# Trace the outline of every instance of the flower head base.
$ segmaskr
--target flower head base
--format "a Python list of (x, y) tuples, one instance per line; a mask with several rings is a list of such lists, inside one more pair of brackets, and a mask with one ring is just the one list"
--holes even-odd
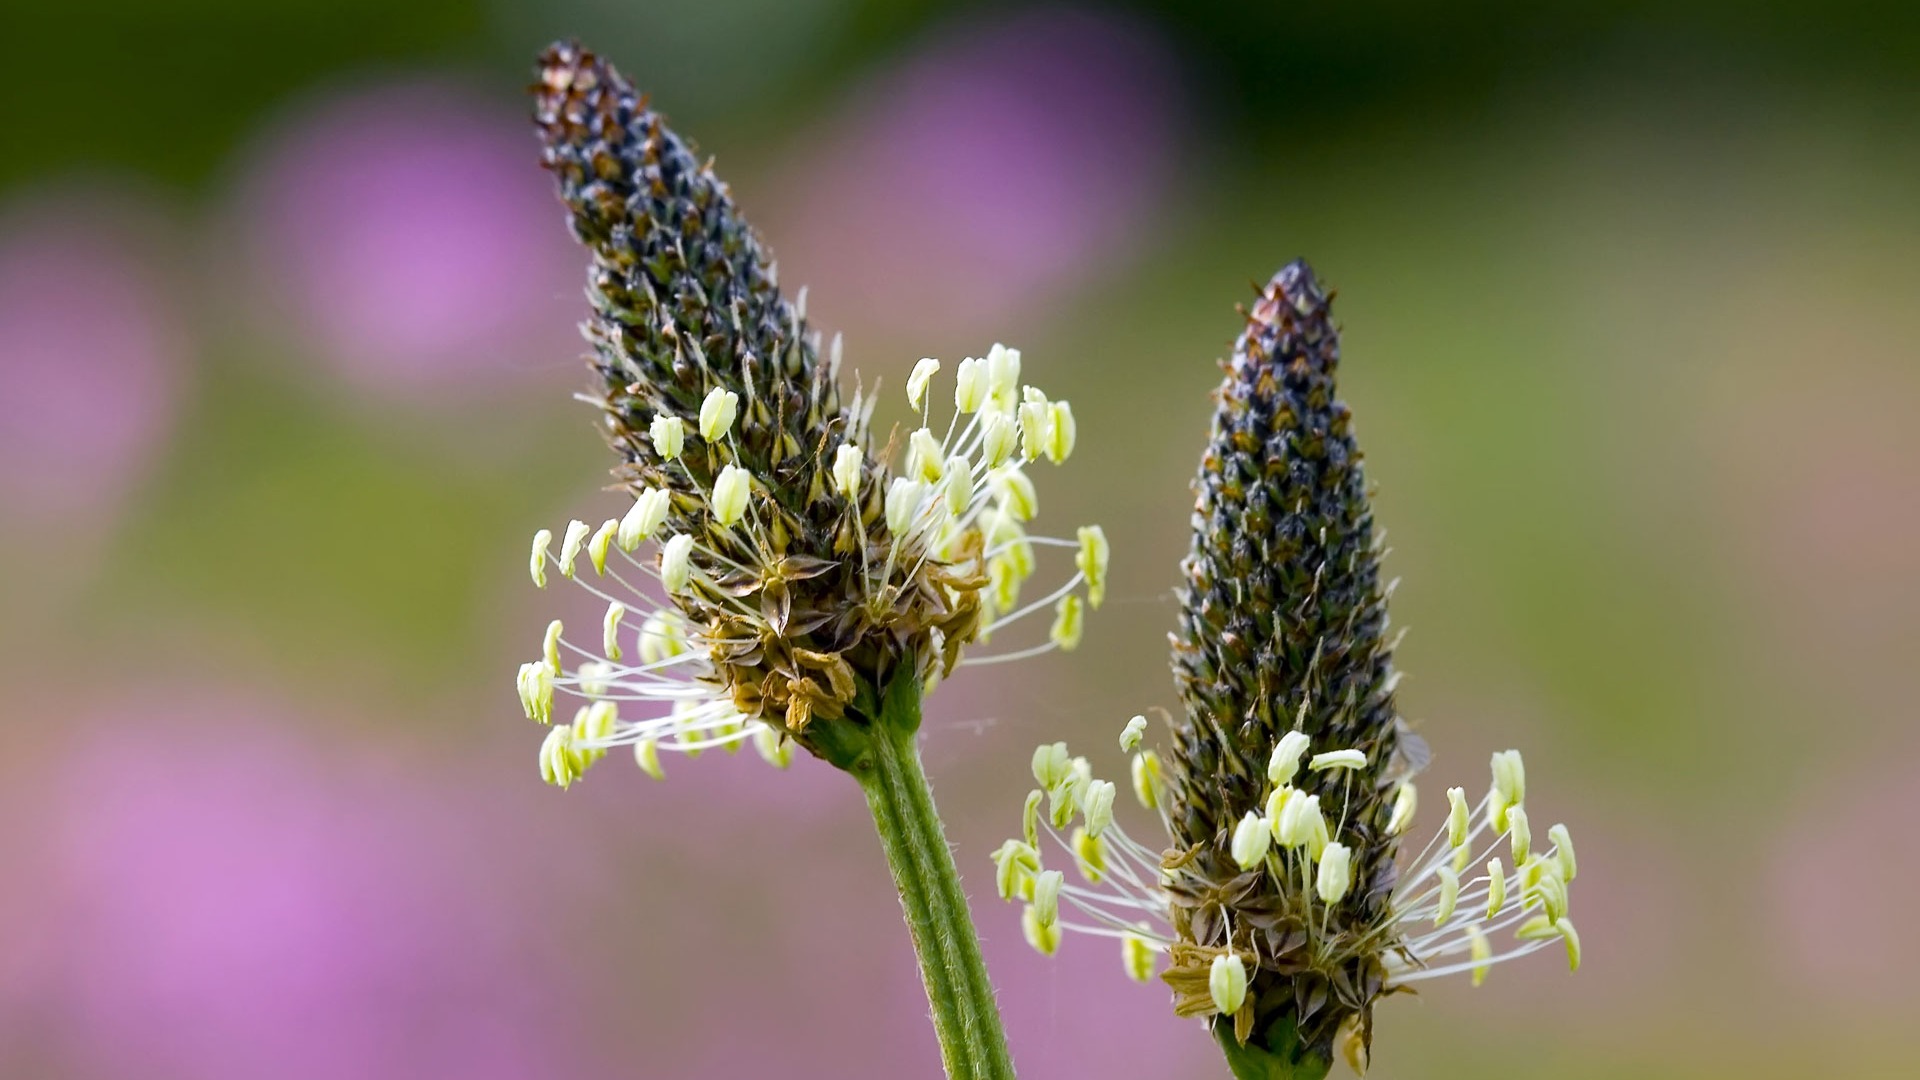
[[(909, 401), (924, 423), (909, 437), (904, 472), (871, 451), (869, 397), (842, 398), (837, 340), (822, 359), (819, 337), (778, 288), (771, 260), (720, 180), (610, 66), (577, 46), (555, 45), (542, 58), (534, 115), (575, 235), (590, 251), (592, 394), (620, 463), (614, 474), (636, 500), (628, 514), (596, 530), (570, 525), (556, 557), (548, 531), (535, 538), (530, 574), (544, 588), (548, 565), (608, 605), (601, 640), (587, 646), (563, 636), (547, 643), (541, 670), (522, 669), (518, 687), (529, 716), (550, 717), (554, 693), (606, 706), (596, 727), (552, 738), (541, 759), (548, 778), (565, 787), (610, 746), (631, 744), (642, 767), (657, 773), (659, 752), (756, 743), (768, 759), (784, 765), (788, 740), (842, 767), (848, 763), (850, 735), (872, 720), (888, 685), (903, 676), (927, 684), (954, 671), (967, 645), (1059, 604), (1052, 641), (966, 663), (1013, 659), (1078, 642), (1082, 593), (1104, 593), (1105, 536), (1069, 540), (1028, 534), (1036, 506), (1033, 485), (1010, 451), (1021, 399), (1047, 401), (1038, 389), (1017, 386), (1019, 354), (996, 344), (986, 361), (969, 361), (955, 401), (974, 406), (935, 422), (937, 361), (923, 361), (909, 381)], [(1038, 550), (1077, 550), (1079, 570), (1046, 596), (1021, 605), (1020, 588), (1038, 570)], [(1075, 438), (1071, 410), (1051, 402), (1029, 434), (1049, 460), (1064, 460)], [(638, 632), (638, 664), (624, 645)]]
[[(1063, 927), (1145, 944), (1163, 957), (1177, 1015), (1208, 1017), (1238, 1075), (1269, 1075), (1260, 1059), (1327, 1063), (1338, 1054), (1363, 1065), (1370, 1046), (1373, 1005), (1383, 994), (1449, 971), (1474, 972), (1559, 941), (1577, 964), (1578, 940), (1565, 916), (1572, 842), (1562, 829), (1547, 852), (1535, 851), (1526, 811), (1524, 767), (1515, 751), (1495, 756), (1490, 793), (1476, 805), (1449, 791), (1447, 822), (1416, 859), (1403, 865), (1397, 850), (1418, 805), (1411, 778), (1426, 764), (1426, 745), (1399, 719), (1378, 540), (1348, 409), (1334, 394), (1338, 346), (1326, 296), (1303, 261), (1284, 267), (1261, 293), (1228, 365), (1201, 473), (1173, 664), (1186, 708), (1165, 767), (1150, 749), (1133, 751), (1132, 771), (1140, 803), (1159, 812), (1169, 834), (1166, 846), (1137, 843), (1117, 824), (1102, 832), (1098, 882), (1076, 846), (1058, 836), (1074, 815), (1055, 813), (1047, 824), (1088, 883), (1063, 889)], [(1057, 767), (1035, 775), (1058, 803), (1080, 804), (1092, 772), (1059, 745), (1046, 755)], [(1517, 939), (1504, 953), (1493, 944), (1504, 933)], [(1139, 733), (1129, 726), (1122, 743), (1139, 746)]]

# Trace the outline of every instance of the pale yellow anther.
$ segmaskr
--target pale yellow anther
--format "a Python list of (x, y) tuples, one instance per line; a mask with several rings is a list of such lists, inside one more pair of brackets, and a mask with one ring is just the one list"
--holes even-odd
[(1062, 872), (1057, 870), (1043, 870), (1033, 876), (1033, 887), (1032, 904), (1036, 914), (1043, 923), (1050, 925), (1058, 921), (1058, 901), (1064, 880)]
[(1107, 866), (1104, 841), (1098, 836), (1090, 834), (1085, 828), (1076, 828), (1071, 838), (1071, 846), (1076, 856), (1076, 862), (1084, 878), (1091, 884), (1098, 884), (1103, 880)]
[(1052, 413), (1045, 395), (1032, 386), (1024, 388), (1025, 400), (1019, 407), (1018, 416), (1021, 438), (1021, 452), (1024, 459), (1029, 462), (1036, 460), (1045, 452), (1047, 441), (1051, 433)]
[(541, 529), (536, 532), (532, 540), (529, 569), (531, 578), (537, 588), (545, 588), (547, 583), (545, 568), (552, 539), (551, 530)]
[(843, 443), (836, 451), (832, 468), (832, 474), (835, 490), (850, 501), (857, 498), (864, 469), (864, 455), (860, 447), (852, 443)]
[(1129, 932), (1122, 937), (1122, 955), (1123, 965), (1129, 977), (1135, 981), (1143, 984), (1149, 982), (1152, 977), (1155, 965), (1154, 950), (1149, 940), (1140, 934)]
[(1014, 459), (1014, 452), (1020, 449), (1020, 426), (1001, 413), (980, 413), (979, 418), (979, 460), (988, 469), (997, 469)]
[(1559, 878), (1556, 865), (1553, 872), (1542, 875), (1531, 891), (1531, 899), (1538, 901), (1549, 920), (1556, 923), (1565, 918), (1568, 913), (1569, 898), (1565, 883)]
[(1279, 832), (1286, 804), (1297, 794), (1297, 790), (1286, 784), (1274, 789), (1268, 796), (1264, 805), (1264, 816), (1275, 835), (1276, 842), (1280, 842)]
[(715, 481), (712, 494), (712, 507), (716, 521), (724, 527), (731, 527), (742, 519), (748, 506), (752, 483), (751, 475), (746, 469), (733, 465), (725, 465), (721, 470)]
[(575, 562), (589, 535), (591, 529), (583, 522), (577, 519), (570, 521), (564, 535), (558, 564), (561, 576), (571, 579), (575, 577)]
[(578, 665), (576, 671), (581, 692), (589, 698), (599, 697), (608, 693), (612, 682), (613, 665), (600, 661), (584, 661)]
[(1577, 865), (1574, 849), (1569, 831), (1564, 824), (1556, 824), (1549, 829), (1549, 837), (1554, 844), (1553, 853), (1559, 864), (1562, 878), (1570, 883), (1576, 877)]
[(1277, 741), (1271, 754), (1267, 769), (1268, 782), (1277, 785), (1287, 785), (1298, 772), (1299, 764), (1309, 745), (1309, 737), (1296, 730), (1287, 732)]
[(1076, 566), (1086, 579), (1088, 601), (1092, 608), (1098, 609), (1104, 600), (1110, 556), (1110, 548), (1102, 528), (1097, 525), (1081, 526), (1077, 532), (1079, 547), (1076, 554)]
[(1243, 870), (1250, 870), (1263, 863), (1272, 840), (1272, 833), (1269, 824), (1256, 814), (1248, 811), (1237, 825), (1232, 835), (1230, 844), (1231, 854), (1238, 866)]
[(637, 766), (649, 777), (656, 780), (664, 779), (664, 771), (655, 740), (645, 739), (634, 743), (633, 752)]
[(546, 783), (565, 789), (571, 786), (583, 770), (573, 748), (574, 730), (570, 725), (556, 725), (549, 732), (542, 744), (539, 754), (539, 764), (542, 777)]
[(662, 583), (668, 593), (676, 595), (684, 594), (690, 585), (692, 574), (691, 556), (694, 543), (692, 535), (679, 534), (669, 538), (662, 547), (660, 571)]
[(557, 673), (563, 670), (559, 654), (559, 645), (563, 632), (563, 623), (556, 619), (549, 623), (543, 641), (543, 653), (545, 660), (551, 671)]
[[(701, 703), (691, 699), (683, 698), (675, 701), (670, 714), (678, 724), (692, 724), (699, 720), (699, 714), (703, 707)], [(698, 758), (705, 750), (693, 744), (698, 737), (683, 730), (668, 744), (669, 748), (679, 749), (690, 760)]]
[(1449, 806), (1448, 833), (1449, 846), (1458, 849), (1465, 845), (1470, 834), (1470, 812), (1464, 797), (1464, 790), (1459, 787), (1451, 787), (1446, 790)]
[(1523, 801), (1525, 792), (1525, 773), (1520, 753), (1516, 749), (1493, 753), (1490, 763), (1493, 780), (1489, 795), (1489, 808), (1490, 820), (1496, 830), (1505, 831), (1509, 827), (1507, 817), (1509, 810)]
[(1069, 403), (1063, 400), (1049, 403), (1049, 421), (1044, 448), (1047, 458), (1054, 464), (1063, 463), (1071, 454), (1076, 442), (1077, 426)]
[(616, 541), (622, 550), (630, 553), (636, 550), (641, 543), (655, 535), (664, 524), (670, 508), (670, 493), (663, 489), (647, 488), (642, 491), (621, 521)]
[(1022, 922), (1024, 935), (1029, 945), (1042, 955), (1051, 956), (1057, 951), (1062, 937), (1062, 929), (1057, 921), (1051, 924), (1042, 922), (1032, 905), (1024, 909)]
[(679, 458), (684, 448), (685, 432), (685, 423), (677, 416), (661, 414), (652, 419), (649, 429), (649, 435), (656, 452), (663, 460), (671, 461)]
[(1524, 807), (1516, 805), (1509, 809), (1507, 815), (1507, 830), (1511, 840), (1513, 857), (1516, 864), (1526, 862), (1531, 849), (1531, 833), (1528, 818)]
[(1364, 768), (1367, 764), (1366, 754), (1358, 749), (1344, 749), (1317, 754), (1309, 761), (1309, 769), (1316, 772), (1339, 768), (1354, 769)]
[(1005, 415), (997, 412), (982, 413), (981, 455), (983, 464), (990, 469), (999, 468), (1010, 461), (1018, 447), (1019, 434), (1017, 424)]
[(920, 360), (915, 366), (907, 379), (906, 388), (910, 406), (917, 412), (922, 411), (925, 403), (928, 386), (941, 367), (940, 361), (936, 358), (927, 357)]
[(911, 534), (918, 522), (921, 508), (925, 498), (926, 485), (922, 482), (901, 477), (892, 481), (885, 499), (885, 515), (889, 529), (895, 537), (904, 539)]
[(1555, 928), (1564, 941), (1571, 972), (1577, 972), (1581, 964), (1582, 953), (1579, 935), (1571, 920), (1562, 918), (1555, 924)]
[(989, 395), (997, 407), (1003, 410), (1010, 410), (1015, 402), (1021, 370), (1021, 355), (1019, 351), (996, 343), (989, 352), (986, 362)]
[(669, 610), (657, 613), (649, 617), (643, 622), (639, 635), (640, 655), (643, 663), (651, 665), (682, 654), (686, 651), (685, 625), (683, 617), (676, 611)]
[(1524, 921), (1515, 932), (1516, 939), (1523, 941), (1547, 940), (1561, 936), (1556, 923), (1545, 914), (1541, 914)]
[(1458, 874), (1449, 868), (1441, 867), (1436, 871), (1439, 881), (1440, 892), (1433, 925), (1440, 926), (1452, 917), (1458, 901), (1460, 890), (1460, 880)]
[(613, 601), (609, 605), (603, 618), (603, 653), (609, 661), (620, 661), (622, 654), (618, 639), (619, 628), (627, 610), (626, 606), (618, 601)]
[(1532, 891), (1544, 875), (1550, 871), (1545, 859), (1535, 856), (1517, 866), (1517, 876), (1521, 893), (1523, 898), (1531, 895)]
[(1492, 950), (1490, 941), (1478, 927), (1470, 924), (1465, 928), (1469, 942), (1470, 958), (1474, 965), (1471, 969), (1471, 986), (1478, 987), (1483, 984), (1490, 965)]
[(1043, 789), (1051, 790), (1071, 775), (1071, 759), (1065, 742), (1038, 745), (1032, 757), (1031, 770), (1034, 777)]
[(1352, 885), (1351, 862), (1351, 851), (1346, 845), (1336, 842), (1329, 842), (1320, 857), (1315, 883), (1316, 893), (1325, 904), (1337, 904), (1346, 894)]
[(770, 725), (763, 723), (754, 728), (751, 738), (757, 753), (769, 764), (775, 768), (784, 770), (790, 765), (793, 757), (793, 742), (785, 737), (781, 731)]
[(516, 687), (527, 718), (543, 725), (551, 723), (554, 679), (558, 669), (543, 661), (521, 664), (516, 679)]
[(1084, 797), (1083, 813), (1089, 835), (1097, 839), (1113, 823), (1113, 809), (1117, 788), (1111, 781), (1095, 780), (1089, 784)]
[(1510, 805), (1523, 802), (1525, 797), (1525, 772), (1523, 759), (1519, 750), (1506, 750), (1493, 754), (1490, 763), (1495, 788), (1506, 803)]
[(599, 719), (591, 706), (582, 706), (576, 710), (572, 726), (572, 740), (570, 747), (575, 772), (581, 774), (605, 756), (605, 748), (587, 744), (596, 737), (599, 728)]
[(1214, 958), (1210, 965), (1209, 978), (1209, 989), (1212, 1002), (1219, 1013), (1229, 1015), (1236, 1013), (1245, 1002), (1248, 983), (1248, 974), (1241, 958), (1231, 953), (1222, 953)]
[(1136, 715), (1130, 719), (1124, 727), (1119, 739), (1119, 745), (1123, 752), (1131, 752), (1137, 749), (1141, 745), (1147, 725), (1147, 721), (1144, 715)]
[(1091, 782), (1091, 778), (1082, 768), (1083, 758), (1076, 758), (1071, 762), (1066, 776), (1050, 788), (1049, 820), (1055, 828), (1064, 828), (1081, 809), (1085, 793)]
[(1002, 512), (1017, 522), (1030, 521), (1037, 513), (1037, 494), (1030, 478), (1017, 466), (1008, 466), (989, 473), (989, 487), (997, 499)]
[(1417, 791), (1414, 784), (1409, 781), (1401, 784), (1398, 788), (1387, 828), (1388, 835), (1397, 835), (1405, 831), (1414, 820), (1417, 810)]
[(1504, 867), (1500, 859), (1494, 858), (1487, 863), (1486, 872), (1489, 882), (1487, 918), (1491, 919), (1497, 916), (1504, 906), (1506, 892)]
[(1131, 777), (1133, 790), (1137, 800), (1145, 809), (1152, 810), (1157, 809), (1160, 803), (1160, 796), (1163, 786), (1162, 769), (1159, 758), (1154, 751), (1148, 750), (1134, 755), (1131, 764)]
[[(729, 705), (724, 707), (714, 719), (714, 726), (706, 732), (706, 737), (714, 739), (729, 739), (733, 741), (722, 743), (721, 748), (730, 755), (738, 754), (746, 741), (750, 741), (752, 733), (747, 731), (747, 718)], [(747, 739), (738, 738), (743, 734), (748, 735)]]
[[(617, 725), (618, 716), (617, 703), (610, 701), (603, 700), (594, 702), (587, 706), (581, 716), (578, 733), (586, 740), (597, 743), (603, 743), (614, 735)], [(604, 750), (604, 746), (596, 749)]]
[(597, 575), (605, 576), (606, 571), (606, 563), (609, 547), (619, 530), (619, 522), (614, 519), (607, 519), (597, 530), (587, 544), (587, 550), (592, 564)]
[(1081, 597), (1075, 593), (1060, 598), (1055, 606), (1056, 618), (1050, 630), (1050, 640), (1063, 651), (1073, 651), (1081, 641), (1084, 627), (1084, 606)]
[(1038, 847), (1038, 823), (1040, 807), (1047, 794), (1038, 788), (1030, 791), (1024, 802), (1022, 814), (1022, 834), (1027, 845)]
[(930, 429), (923, 427), (914, 431), (909, 437), (905, 468), (906, 477), (923, 481), (929, 484), (936, 483), (944, 476), (945, 464), (944, 450), (940, 440)]
[(986, 401), (990, 390), (988, 366), (986, 361), (967, 357), (959, 363), (956, 370), (955, 407), (961, 415), (975, 413)]
[(944, 465), (945, 487), (945, 498), (949, 513), (958, 519), (972, 503), (975, 487), (970, 463), (966, 457), (957, 454), (949, 457)]
[(1275, 830), (1276, 837), (1283, 846), (1289, 848), (1306, 848), (1311, 858), (1318, 861), (1329, 841), (1329, 832), (1321, 809), (1318, 795), (1296, 795), (1285, 800), (1280, 821)]
[(1002, 900), (1009, 900), (1027, 893), (1026, 884), (1032, 873), (1038, 871), (1041, 865), (1038, 854), (1033, 846), (1009, 839), (1002, 844), (990, 857), (996, 868), (996, 888)]
[(699, 419), (700, 432), (703, 439), (709, 442), (715, 442), (724, 438), (730, 431), (737, 415), (739, 399), (736, 393), (716, 386), (706, 395), (701, 407)]

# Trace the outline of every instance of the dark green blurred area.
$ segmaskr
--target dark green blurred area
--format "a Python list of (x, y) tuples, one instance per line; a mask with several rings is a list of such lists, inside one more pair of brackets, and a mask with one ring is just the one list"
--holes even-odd
[[(1427, 791), (1479, 783), (1490, 750), (1524, 746), (1541, 795), (1580, 831), (1596, 913), (1583, 919), (1590, 969), (1571, 981), (1554, 965), (1478, 996), (1450, 986), (1383, 1009), (1374, 1076), (1914, 1076), (1919, 937), (1905, 911), (1920, 882), (1911, 777), (1920, 760), (1907, 674), (1920, 641), (1920, 427), (1920, 5), (1870, 3), (1160, 2), (1089, 5), (1153, 34), (1178, 66), (1177, 158), (1125, 251), (997, 325), (958, 325), (939, 310), (875, 313), (861, 294), (815, 292), (822, 323), (847, 332), (850, 361), (898, 386), (912, 357), (977, 355), (998, 338), (1023, 347), (1029, 376), (1075, 404), (1081, 443), (1069, 467), (1037, 477), (1048, 525), (1100, 520), (1115, 541), (1113, 597), (1079, 651), (943, 691), (930, 710), (930, 759), (969, 875), (1016, 817), (1030, 745), (1060, 737), (1104, 749), (1127, 715), (1173, 702), (1164, 643), (1210, 391), (1253, 283), (1301, 253), (1336, 287), (1346, 349), (1343, 376), (1393, 549), (1407, 708), (1440, 754)], [(73, 651), (108, 649), (126, 681), (235, 669), (363, 719), (339, 738), (396, 740), (411, 754), (454, 740), (523, 750), (526, 783), (537, 742), (505, 688), (547, 618), (526, 596), (524, 536), (589, 513), (606, 465), (565, 351), (528, 360), (540, 377), (501, 397), (429, 410), (360, 401), (309, 372), (311, 347), (233, 313), (220, 296), (231, 238), (219, 223), (258, 142), (303, 103), (381, 80), (444, 75), (511, 110), (545, 40), (578, 33), (632, 74), (720, 163), (776, 251), (807, 222), (785, 198), (820, 132), (858, 111), (888, 71), (1017, 6), (874, 0), (729, 0), (708, 4), (458, 2), (10, 4), (0, 18), (0, 200), (31, 198), (83, 180), (156, 195), (187, 238), (172, 255), (196, 341), (177, 428), (85, 581), (0, 623), (0, 641), (43, 670)], [(767, 973), (765, 995), (803, 996), (816, 975), (797, 961)], [(609, 898), (649, 876), (631, 853), (606, 872)], [(657, 918), (692, 918), (699, 897), (652, 893)], [(989, 935), (1018, 936), (1007, 911), (986, 909)]]
[[(639, 70), (662, 60), (673, 81), (704, 84), (677, 105), (689, 120), (764, 131), (817, 105), (841, 79), (956, 14), (1001, 12), (1021, 5), (871, 0), (646, 5), (565, 4), (557, 17), (515, 4), (428, 0), (400, 5), (353, 0), (261, 4), (199, 0), (187, 3), (14, 4), (0, 20), (10, 150), (0, 157), (0, 184), (68, 168), (129, 168), (189, 187), (204, 181), (250, 124), (289, 95), (344, 74), (425, 64), (471, 66), (516, 79), (539, 36), (581, 33)], [(1775, 83), (1838, 87), (1880, 97), (1888, 110), (1909, 110), (1920, 87), (1920, 9), (1904, 3), (1707, 1), (1531, 3), (1501, 0), (1440, 4), (1411, 0), (1309, 5), (1212, 0), (1098, 4), (1147, 17), (1182, 48), (1206, 100), (1201, 111), (1223, 142), (1254, 150), (1281, 138), (1298, 147), (1355, 138), (1356, 125), (1398, 127), (1476, 112), (1502, 100), (1594, 76), (1624, 83), (1681, 81), (1748, 71)], [(814, 15), (827, 25), (798, 41), (767, 42), (768, 30)], [(770, 71), (729, 50), (729, 38), (759, 52), (789, 51)], [(760, 93), (745, 99), (728, 84), (748, 83)]]

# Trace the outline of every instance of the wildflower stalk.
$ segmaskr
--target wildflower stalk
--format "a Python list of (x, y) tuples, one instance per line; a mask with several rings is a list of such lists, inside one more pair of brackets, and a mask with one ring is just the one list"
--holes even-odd
[(882, 704), (878, 723), (873, 726), (869, 749), (850, 770), (863, 788), (897, 888), (929, 1000), (947, 1075), (956, 1080), (1010, 1080), (1015, 1075), (993, 993), (966, 898), (917, 750), (921, 688), (918, 678), (896, 678)]
[[(1099, 526), (1080, 526), (1073, 540), (1028, 532), (1039, 505), (1026, 466), (1069, 458), (1078, 432), (1070, 405), (1021, 380), (1021, 353), (1003, 345), (958, 364), (951, 395), (929, 393), (940, 360), (922, 357), (905, 384), (919, 428), (876, 445), (871, 390), (842, 394), (838, 340), (826, 348), (806, 321), (804, 291), (791, 302), (780, 288), (771, 256), (711, 167), (615, 68), (580, 46), (561, 42), (543, 54), (534, 91), (534, 122), (573, 235), (588, 249), (592, 388), (579, 397), (596, 407), (619, 463), (613, 474), (633, 501), (623, 517), (569, 523), (562, 534), (538, 530), (527, 558), (532, 584), (571, 583), (607, 605), (595, 637), (549, 623), (537, 659), (521, 664), (515, 682), (527, 718), (549, 728), (538, 757), (543, 778), (564, 790), (615, 749), (628, 752), (647, 776), (664, 776), (663, 757), (753, 746), (774, 768), (788, 768), (798, 751), (855, 777), (870, 805), (920, 962), (948, 1075), (959, 1080), (1010, 1080), (1014, 1075), (975, 931), (915, 745), (924, 694), (963, 665), (999, 663), (1079, 645), (1085, 613), (1105, 597), (1108, 544)], [(1063, 563), (1070, 551), (1074, 574), (1038, 600), (1020, 593), (1042, 562)], [(987, 656), (969, 653), (1003, 631), (1015, 638)], [(1038, 615), (1053, 611), (1044, 644), (1033, 643)]]
[[(1125, 971), (1142, 984), (1159, 975), (1172, 992), (1175, 1016), (1205, 1019), (1237, 1080), (1323, 1080), (1336, 1054), (1360, 1074), (1370, 1061), (1375, 1003), (1427, 980), (1463, 973), (1477, 986), (1494, 966), (1558, 944), (1577, 971), (1583, 948), (1567, 908), (1578, 865), (1569, 831), (1558, 823), (1536, 844), (1519, 751), (1493, 754), (1489, 794), (1474, 804), (1461, 787), (1447, 788), (1445, 827), (1403, 860), (1401, 840), (1415, 821), (1419, 796), (1412, 781), (1430, 753), (1398, 711), (1387, 606), (1394, 584), (1381, 582), (1382, 538), (1376, 531), (1350, 412), (1335, 391), (1340, 348), (1326, 292), (1303, 260), (1282, 268), (1259, 293), (1217, 393), (1212, 436), (1202, 458), (1174, 661), (1186, 715), (1172, 727), (1171, 761), (1146, 745), (1147, 717), (1132, 717), (1119, 735), (1137, 801), (1160, 816), (1168, 844), (1137, 840), (1113, 819), (1116, 788), (1060, 741), (1037, 748), (1019, 833), (993, 853), (999, 896), (1023, 903), (1028, 943), (1052, 956), (1068, 929), (1119, 942)], [(1064, 855), (1081, 884), (1046, 862)]]

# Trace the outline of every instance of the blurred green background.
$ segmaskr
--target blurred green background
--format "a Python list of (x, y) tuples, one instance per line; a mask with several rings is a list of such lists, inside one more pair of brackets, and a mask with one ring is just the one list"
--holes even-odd
[(1223, 1076), (1206, 1036), (1084, 939), (1048, 963), (1025, 953), (1015, 909), (992, 903), (986, 854), (1015, 825), (1032, 744), (1065, 737), (1117, 774), (1109, 740), (1130, 714), (1174, 703), (1164, 644), (1210, 392), (1254, 282), (1301, 254), (1339, 291), (1343, 373), (1392, 545), (1405, 707), (1437, 751), (1426, 789), (1481, 780), (1489, 751), (1524, 747), (1539, 811), (1579, 835), (1583, 972), (1543, 959), (1382, 1005), (1375, 1077), (1905, 1077), (1919, 1073), (1919, 742), (1906, 678), (1920, 642), (1920, 7), (1882, 3), (1142, 2), (1043, 6), (902, 0), (99, 3), (9, 5), (0, 18), (0, 639), (9, 673), (0, 729), (0, 1075), (11, 1077), (934, 1076), (938, 1064), (880, 857), (853, 785), (805, 761), (778, 775), (747, 756), (676, 763), (665, 785), (610, 766), (569, 794), (542, 789), (509, 678), (554, 611), (523, 575), (529, 532), (607, 513), (604, 453), (578, 390), (582, 267), (542, 175), (520, 92), (545, 41), (575, 34), (617, 62), (709, 154), (851, 365), (896, 387), (914, 359), (1020, 345), (1029, 375), (1079, 415), (1076, 459), (1039, 477), (1045, 523), (1103, 522), (1115, 545), (1112, 594), (1078, 651), (947, 683), (931, 703), (927, 753), (1007, 1008), (1023, 1077)]

